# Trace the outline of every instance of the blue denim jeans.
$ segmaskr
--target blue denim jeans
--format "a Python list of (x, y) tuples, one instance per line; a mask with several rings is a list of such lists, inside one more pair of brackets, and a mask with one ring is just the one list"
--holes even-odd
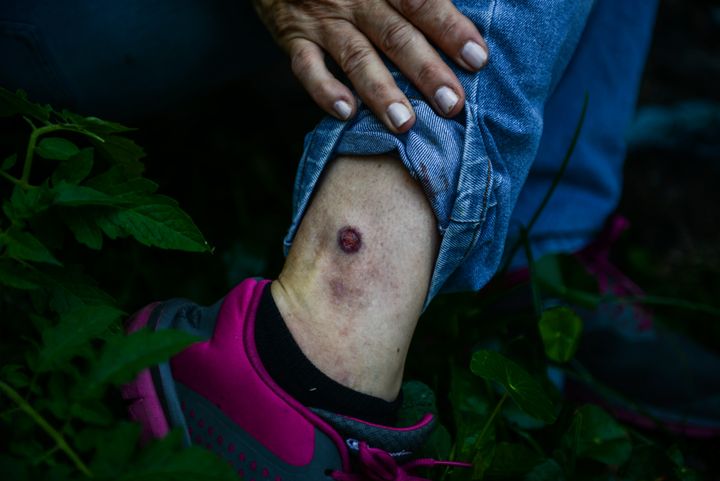
[[(620, 195), (625, 131), (632, 116), (637, 90), (652, 29), (657, 0), (456, 0), (457, 7), (478, 25), (490, 48), (490, 62), (480, 73), (456, 72), (466, 92), (466, 108), (452, 120), (437, 116), (414, 88), (394, 69), (393, 74), (417, 113), (417, 124), (405, 135), (390, 134), (365, 107), (349, 123), (326, 118), (307, 137), (295, 184), (292, 224), (284, 243), (288, 250), (325, 166), (339, 154), (369, 155), (394, 152), (422, 186), (436, 216), (442, 240), (427, 299), (428, 303), (440, 291), (478, 290), (495, 274), (507, 244), (517, 236), (519, 226), (526, 225), (550, 184), (569, 145), (587, 91), (590, 100), (584, 128), (562, 182), (531, 233), (533, 254), (577, 250), (589, 242), (616, 206)], [(237, 78), (279, 56), (247, 2), (222, 0), (130, 0), (120, 3), (107, 0), (9, 0), (0, 6), (0, 85), (27, 89), (34, 98), (91, 113), (120, 118), (180, 101), (189, 94)], [(512, 264), (520, 267), (525, 260), (519, 255)]]
[[(479, 27), (489, 45), (490, 63), (477, 74), (455, 69), (468, 97), (464, 111), (453, 120), (439, 117), (400, 73), (393, 69), (395, 79), (410, 100), (418, 117), (415, 125), (407, 134), (393, 135), (364, 107), (349, 123), (326, 117), (308, 137), (295, 182), (293, 223), (284, 244), (289, 248), (325, 166), (337, 155), (369, 155), (396, 152), (409, 172), (421, 183), (436, 217), (442, 239), (426, 302), (442, 291), (479, 290), (494, 275), (502, 259), (507, 240), (516, 237), (520, 226), (526, 224), (542, 199), (558, 169), (579, 117), (586, 91), (590, 100), (585, 126), (569, 169), (531, 235), (534, 254), (577, 250), (589, 242), (619, 201), (623, 155), (623, 135), (632, 114), (657, 3), (649, 0), (598, 0), (594, 6), (591, 0), (457, 0), (455, 5)], [(523, 259), (518, 256), (513, 265), (522, 265)]]

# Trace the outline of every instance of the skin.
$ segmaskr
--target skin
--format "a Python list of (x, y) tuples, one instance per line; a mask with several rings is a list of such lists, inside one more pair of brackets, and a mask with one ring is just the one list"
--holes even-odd
[[(344, 120), (355, 114), (357, 103), (353, 93), (329, 71), (325, 63), (326, 53), (334, 60), (345, 74), (361, 99), (390, 130), (397, 133), (406, 132), (415, 123), (415, 115), (407, 98), (397, 86), (381, 59), (380, 52), (388, 57), (417, 88), (440, 115), (452, 118), (463, 109), (464, 92), (456, 76), (439, 55), (434, 45), (462, 68), (472, 71), (480, 69), (487, 60), (487, 45), (473, 23), (456, 9), (450, 0), (253, 0), (257, 12), (280, 46), (290, 55), (293, 72), (317, 104), (329, 114)], [(407, 109), (409, 117), (400, 125), (394, 125), (389, 107), (397, 103)], [(485, 54), (480, 65), (467, 55), (467, 42), (474, 42)], [(344, 117), (337, 109), (337, 101), (346, 103), (348, 115)], [(457, 96), (456, 102), (448, 104), (447, 95)]]
[[(399, 393), (406, 356), (427, 292), (439, 244), (439, 236), (434, 216), (419, 183), (411, 177), (398, 159), (385, 155), (368, 157), (340, 157), (330, 164), (302, 221), (280, 276), (271, 286), (272, 295), (291, 333), (306, 356), (323, 372), (336, 381), (352, 389), (388, 400), (394, 400)], [(350, 253), (342, 241), (343, 233), (350, 235)]]

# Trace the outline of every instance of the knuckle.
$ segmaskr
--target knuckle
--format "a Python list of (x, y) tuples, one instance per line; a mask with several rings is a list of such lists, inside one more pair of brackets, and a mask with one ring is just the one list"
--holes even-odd
[(392, 87), (388, 86), (387, 83), (380, 80), (374, 80), (369, 81), (366, 86), (366, 91), (370, 98), (377, 102), (384, 103), (385, 99), (389, 98), (390, 91)]
[(297, 49), (293, 54), (291, 58), (291, 68), (294, 74), (298, 77), (305, 77), (312, 67), (314, 62), (314, 56), (310, 47), (305, 46)]
[(399, 5), (400, 12), (408, 16), (413, 16), (422, 14), (425, 10), (431, 6), (433, 2), (426, 0), (400, 0)]
[(406, 48), (413, 40), (415, 31), (411, 24), (403, 20), (389, 23), (382, 31), (381, 39), (381, 43), (383, 51), (390, 55), (398, 53)]
[(423, 62), (417, 70), (415, 76), (415, 83), (419, 85), (433, 84), (435, 79), (439, 77), (441, 72), (441, 68), (435, 62), (427, 61)]
[(350, 78), (363, 69), (369, 64), (372, 53), (366, 46), (354, 41), (350, 41), (341, 49), (338, 62), (341, 68)]
[(460, 23), (457, 18), (453, 16), (449, 16), (441, 22), (440, 27), (440, 33), (442, 38), (446, 38), (451, 39), (455, 37), (459, 29), (460, 31)]

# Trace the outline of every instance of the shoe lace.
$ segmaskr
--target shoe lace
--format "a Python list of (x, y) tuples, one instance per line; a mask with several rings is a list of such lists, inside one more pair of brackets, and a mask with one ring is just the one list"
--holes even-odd
[[(610, 261), (609, 256), (612, 245), (616, 242), (624, 231), (629, 228), (630, 221), (621, 215), (615, 215), (609, 221), (605, 229), (592, 244), (575, 255), (588, 271), (597, 279), (599, 288), (602, 293), (608, 293), (620, 297), (645, 297), (645, 292)], [(637, 304), (630, 305), (634, 318), (637, 322), (637, 327), (640, 331), (651, 329), (653, 325), (653, 316), (648, 310)]]
[(398, 464), (392, 456), (382, 449), (370, 447), (364, 442), (359, 442), (358, 460), (359, 468), (357, 472), (332, 471), (329, 476), (336, 481), (430, 481), (425, 478), (413, 475), (411, 471), (419, 468), (439, 466), (472, 467), (468, 463), (448, 461), (441, 461), (428, 458), (417, 459), (403, 464)]

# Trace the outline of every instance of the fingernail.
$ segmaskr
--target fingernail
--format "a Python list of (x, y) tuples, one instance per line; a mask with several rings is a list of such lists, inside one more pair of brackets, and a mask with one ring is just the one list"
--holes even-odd
[(397, 128), (399, 128), (407, 122), (411, 118), (411, 114), (407, 107), (401, 103), (396, 102), (391, 104), (387, 109), (387, 113), (393, 125)]
[(349, 103), (343, 100), (337, 100), (333, 105), (335, 112), (339, 115), (342, 120), (347, 120), (350, 116), (352, 112), (352, 108)]
[(464, 60), (472, 67), (479, 70), (486, 62), (488, 57), (487, 51), (477, 43), (473, 41), (468, 41), (462, 48), (460, 53)]
[(436, 102), (444, 114), (448, 114), (455, 106), (458, 102), (459, 98), (452, 89), (446, 86), (441, 86), (435, 93), (434, 97)]

